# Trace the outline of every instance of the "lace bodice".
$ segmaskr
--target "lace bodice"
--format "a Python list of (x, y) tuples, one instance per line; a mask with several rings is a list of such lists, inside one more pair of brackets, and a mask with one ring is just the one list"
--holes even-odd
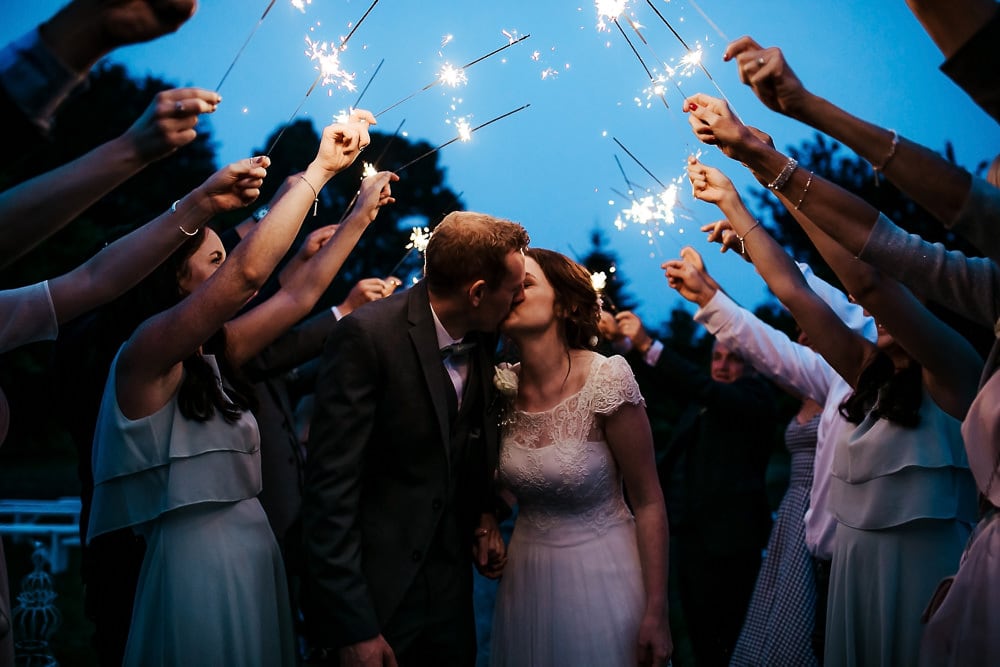
[(588, 378), (581, 390), (545, 412), (533, 413), (515, 410), (503, 429), (499, 471), (501, 481), (517, 496), (519, 508), (518, 522), (526, 522), (545, 532), (560, 524), (586, 527), (600, 534), (609, 526), (632, 519), (622, 494), (622, 478), (606, 440), (602, 418), (613, 413), (624, 404), (645, 405), (639, 388), (625, 359), (619, 356), (607, 358), (594, 353)]

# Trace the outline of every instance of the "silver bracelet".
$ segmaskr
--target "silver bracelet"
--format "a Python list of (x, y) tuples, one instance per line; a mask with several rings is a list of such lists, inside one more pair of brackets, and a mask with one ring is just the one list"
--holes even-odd
[[(182, 225), (178, 225), (178, 229), (185, 235), (189, 237), (195, 236), (200, 232), (200, 228), (192, 232), (187, 231)], [(179, 204), (180, 200), (176, 200), (170, 207), (170, 213), (176, 213), (178, 204)]]
[(798, 166), (798, 161), (794, 158), (789, 158), (787, 162), (777, 177), (771, 182), (767, 186), (768, 189), (776, 191), (781, 190), (787, 183)]

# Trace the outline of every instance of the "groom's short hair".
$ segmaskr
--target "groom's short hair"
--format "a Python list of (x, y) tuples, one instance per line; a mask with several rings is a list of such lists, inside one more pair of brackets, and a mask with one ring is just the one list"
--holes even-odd
[(472, 212), (453, 212), (446, 216), (434, 229), (426, 248), (424, 274), (431, 291), (442, 294), (451, 292), (479, 279), (485, 280), (491, 289), (497, 288), (503, 280), (507, 272), (506, 259), (510, 252), (522, 251), (528, 246), (529, 236), (524, 227), (517, 223), (485, 214)]

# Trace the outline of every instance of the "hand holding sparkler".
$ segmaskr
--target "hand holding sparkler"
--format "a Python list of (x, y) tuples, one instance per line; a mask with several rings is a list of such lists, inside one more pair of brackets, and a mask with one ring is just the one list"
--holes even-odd
[(371, 141), (368, 130), (369, 125), (377, 123), (371, 113), (365, 110), (351, 110), (349, 123), (333, 123), (324, 129), (319, 153), (310, 167), (316, 166), (325, 172), (326, 178), (323, 183), (335, 174), (349, 167)]
[(715, 204), (723, 209), (740, 202), (740, 196), (731, 180), (719, 170), (702, 163), (693, 156), (689, 156), (687, 171), (693, 190), (693, 196), (702, 201)]
[(695, 135), (704, 143), (717, 146), (729, 157), (745, 163), (750, 161), (745, 158), (758, 149), (767, 147), (739, 119), (732, 111), (727, 103), (723, 100), (700, 93), (687, 98), (684, 103), (684, 111), (690, 114), (689, 122)]
[(724, 60), (736, 60), (741, 81), (752, 89), (757, 97), (769, 108), (790, 117), (797, 118), (811, 96), (786, 61), (780, 49), (774, 47), (764, 48), (747, 35), (729, 44), (723, 56)]
[(391, 276), (385, 279), (375, 277), (363, 279), (354, 285), (343, 302), (336, 307), (342, 318), (364, 304), (384, 298), (392, 294), (402, 283), (401, 279)]
[[(707, 241), (711, 243), (716, 243), (720, 244), (720, 252), (724, 253), (729, 250), (733, 250), (740, 254), (742, 245), (731, 224), (727, 219), (722, 219), (715, 222), (703, 225), (699, 231), (708, 232)], [(748, 255), (742, 254), (743, 258), (749, 262), (751, 261)]]
[(136, 153), (145, 164), (167, 156), (195, 139), (197, 134), (194, 128), (198, 122), (200, 114), (214, 112), (222, 98), (216, 93), (201, 88), (183, 88), (164, 91), (157, 94), (151, 104), (124, 134), (123, 138), (133, 146)]
[(689, 246), (682, 249), (682, 258), (668, 261), (662, 265), (669, 286), (677, 291), (684, 298), (702, 307), (706, 305), (715, 295), (719, 291), (719, 286), (706, 272), (700, 256), (694, 249)]
[(615, 317), (620, 333), (631, 340), (632, 344), (642, 355), (649, 351), (654, 339), (650, 337), (644, 327), (639, 317), (630, 311), (621, 311)]
[(347, 218), (358, 216), (368, 224), (374, 221), (381, 207), (396, 202), (391, 193), (391, 183), (400, 180), (397, 175), (388, 171), (381, 171), (365, 177), (362, 182), (355, 204)]

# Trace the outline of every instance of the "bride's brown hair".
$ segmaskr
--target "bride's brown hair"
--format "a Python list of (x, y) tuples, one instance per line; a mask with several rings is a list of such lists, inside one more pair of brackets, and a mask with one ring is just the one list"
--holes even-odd
[(600, 304), (598, 295), (592, 283), (590, 274), (585, 267), (561, 254), (550, 250), (535, 248), (530, 248), (525, 251), (525, 255), (536, 261), (555, 292), (555, 301), (557, 309), (561, 308), (567, 345), (571, 349), (593, 349), (598, 339), (598, 324), (600, 316)]

